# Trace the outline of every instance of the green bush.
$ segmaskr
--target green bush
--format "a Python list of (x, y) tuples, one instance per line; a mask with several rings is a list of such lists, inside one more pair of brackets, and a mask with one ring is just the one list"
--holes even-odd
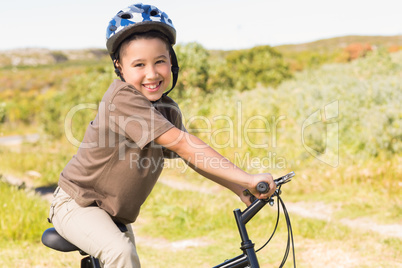
[(7, 107), (7, 103), (5, 102), (1, 102), (0, 105), (0, 124), (4, 123), (6, 121), (6, 117), (7, 111), (6, 112)]
[(180, 68), (179, 77), (176, 87), (176, 90), (178, 90), (180, 95), (182, 95), (182, 91), (192, 89), (200, 89), (203, 91), (208, 91), (207, 82), (209, 78), (209, 71), (210, 67), (209, 58), (209, 52), (201, 45), (197, 43), (193, 42), (187, 44), (181, 45), (177, 45), (175, 49), (178, 59)]
[[(328, 105), (334, 102), (338, 110), (335, 118), (328, 120), (324, 118), (318, 123), (310, 128), (306, 128), (304, 133), (307, 144), (320, 153), (324, 153), (326, 148), (325, 139), (327, 125), (337, 123), (339, 127), (339, 152), (346, 158), (358, 158), (369, 159), (384, 154), (391, 157), (402, 152), (402, 138), (400, 129), (402, 125), (402, 114), (399, 107), (402, 100), (400, 78), (402, 74), (401, 53), (388, 54), (384, 51), (380, 50), (371, 53), (364, 58), (358, 59), (348, 64), (339, 63), (326, 65), (314, 70), (306, 70), (295, 74), (294, 78), (284, 82), (276, 88), (258, 88), (243, 92), (233, 91), (229, 89), (216, 91), (206, 96), (199, 103), (189, 102), (179, 102), (182, 106), (185, 117), (200, 116), (205, 116), (211, 124), (211, 132), (197, 134), (211, 143), (225, 144), (224, 135), (229, 136), (229, 131), (218, 135), (218, 130), (225, 128), (229, 129), (230, 125), (224, 120), (216, 120), (220, 116), (227, 116), (233, 123), (233, 138), (236, 144), (220, 149), (226, 155), (243, 154), (252, 151), (252, 155), (256, 156), (266, 154), (266, 150), (278, 152), (289, 159), (312, 159), (301, 142), (303, 124), (310, 116), (318, 111), (318, 115), (322, 114)], [(265, 133), (254, 133), (248, 134), (254, 144), (269, 144), (269, 149), (247, 148), (244, 133), (237, 132), (236, 124), (240, 122), (239, 113), (242, 117), (240, 130), (244, 131), (246, 120), (256, 116), (266, 119), (267, 123), (256, 120), (249, 126), (258, 129), (266, 129)], [(190, 121), (189, 129), (206, 129), (205, 120)], [(242, 144), (239, 149), (237, 145), (239, 138)], [(271, 128), (276, 125), (276, 129)]]
[(273, 48), (269, 46), (260, 46), (249, 49), (230, 52), (226, 57), (226, 61), (227, 75), (226, 88), (230, 88), (242, 91), (254, 89), (257, 85), (266, 86), (278, 86), (282, 81), (291, 77), (288, 65), (284, 61), (281, 54)]
[[(114, 78), (111, 67), (109, 68), (92, 68), (83, 74), (72, 78), (66, 86), (66, 90), (58, 92), (47, 99), (41, 112), (41, 123), (45, 132), (51, 136), (57, 139), (63, 136), (66, 132), (65, 127), (72, 127), (68, 131), (72, 133), (77, 140), (81, 140), (89, 122), (94, 119), (96, 112), (96, 108), (105, 92)], [(67, 118), (69, 114), (72, 118)], [(78, 111), (73, 113), (74, 109)], [(71, 124), (69, 123), (71, 119)]]

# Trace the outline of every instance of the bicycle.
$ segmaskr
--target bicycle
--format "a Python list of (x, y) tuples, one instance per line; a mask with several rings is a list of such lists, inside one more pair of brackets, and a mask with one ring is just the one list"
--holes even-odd
[[(241, 240), (241, 245), (240, 249), (244, 252), (240, 255), (226, 261), (212, 268), (260, 268), (256, 253), (266, 246), (271, 240), (278, 226), (280, 211), (279, 204), (281, 204), (286, 220), (288, 232), (288, 238), (286, 250), (280, 267), (283, 267), (287, 259), (290, 249), (290, 244), (292, 244), (293, 260), (294, 267), (296, 267), (293, 234), (290, 222), (290, 219), (283, 201), (280, 197), (282, 185), (288, 182), (295, 176), (295, 172), (291, 172), (273, 181), (276, 183), (277, 188), (275, 192), (270, 198), (263, 200), (257, 199), (247, 190), (243, 193), (250, 196), (251, 205), (242, 212), (240, 209), (233, 210)], [(250, 239), (247, 232), (246, 225), (267, 203), (273, 207), (275, 195), (277, 198), (278, 209), (277, 220), (273, 232), (266, 243), (262, 247), (257, 250), (254, 249), (254, 245)], [(49, 228), (42, 234), (42, 243), (46, 246), (57, 251), (66, 252), (78, 251), (81, 255), (85, 256), (81, 261), (81, 268), (99, 268), (101, 267), (98, 259), (84, 252), (77, 247), (66, 240), (58, 234), (55, 228)], [(257, 186), (257, 190), (262, 193), (268, 192), (269, 188), (268, 184), (264, 182), (260, 182)], [(128, 231), (123, 224), (116, 223), (116, 224), (122, 232)]]
[[(245, 195), (250, 195), (250, 201), (253, 203), (242, 212), (238, 209), (233, 210), (241, 240), (241, 246), (240, 248), (243, 252), (243, 254), (228, 260), (212, 268), (260, 268), (256, 253), (265, 247), (270, 242), (276, 231), (279, 221), (279, 204), (281, 204), (286, 220), (288, 232), (288, 239), (285, 254), (279, 267), (283, 267), (287, 259), (290, 248), (290, 243), (292, 246), (294, 268), (296, 267), (293, 234), (288, 213), (283, 201), (280, 197), (281, 191), (281, 186), (291, 180), (291, 178), (295, 176), (295, 172), (291, 172), (273, 181), (276, 183), (277, 188), (275, 192), (270, 198), (263, 200), (257, 199), (247, 190), (245, 190)], [(246, 225), (266, 204), (274, 205), (274, 199), (275, 195), (277, 198), (278, 209), (277, 220), (273, 232), (265, 244), (257, 250), (254, 249), (254, 245), (250, 239), (247, 232)], [(262, 193), (266, 193), (269, 189), (268, 184), (264, 182), (260, 182), (257, 186), (257, 190)]]

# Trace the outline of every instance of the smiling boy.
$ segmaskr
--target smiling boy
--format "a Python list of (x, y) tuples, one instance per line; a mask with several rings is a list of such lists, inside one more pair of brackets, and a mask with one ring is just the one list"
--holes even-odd
[[(236, 193), (245, 204), (250, 205), (249, 198), (243, 195), (243, 190), (247, 189), (258, 198), (268, 198), (275, 191), (275, 185), (269, 173), (251, 175), (240, 169), (198, 138), (186, 132), (182, 124), (180, 111), (176, 103), (167, 96), (169, 86), (172, 82), (173, 88), (177, 79), (177, 61), (172, 45), (176, 42), (175, 28), (167, 15), (156, 7), (148, 5), (136, 4), (120, 11), (110, 22), (107, 31), (107, 47), (120, 80), (115, 80), (104, 95), (97, 116), (88, 126), (82, 144), (94, 144), (98, 146), (82, 146), (62, 171), (51, 207), (49, 217), (59, 234), (84, 251), (100, 260), (104, 267), (141, 267), (136, 250), (134, 235), (130, 224), (136, 220), (141, 206), (153, 188), (163, 168), (163, 158), (179, 156), (191, 167), (202, 175), (226, 187)], [(255, 188), (259, 181), (267, 181), (271, 190), (265, 194), (258, 193)], [(145, 160), (150, 165), (141, 165), (141, 160)], [(127, 228), (122, 233), (118, 226)], [(133, 159), (138, 162), (133, 165)], [(208, 163), (220, 163), (212, 165)]]

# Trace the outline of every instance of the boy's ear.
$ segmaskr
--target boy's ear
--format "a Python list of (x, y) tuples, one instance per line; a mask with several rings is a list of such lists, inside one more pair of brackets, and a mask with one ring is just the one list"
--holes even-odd
[(115, 68), (121, 70), (121, 66), (118, 60), (115, 60), (114, 63)]
[(120, 77), (122, 75), (121, 72), (121, 66), (118, 60), (115, 60), (114, 63), (115, 71), (116, 75)]

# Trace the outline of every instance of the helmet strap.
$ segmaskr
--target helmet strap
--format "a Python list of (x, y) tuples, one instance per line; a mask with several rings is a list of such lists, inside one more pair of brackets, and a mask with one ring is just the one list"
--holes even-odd
[(121, 81), (125, 82), (125, 80), (122, 75), (119, 69), (116, 64), (117, 60), (115, 56), (112, 56), (113, 65), (115, 69), (114, 70), (116, 74), (121, 80)]
[(170, 52), (172, 64), (171, 68), (173, 81), (172, 80), (172, 85), (171, 89), (164, 93), (163, 96), (166, 96), (172, 91), (176, 84), (178, 79), (179, 69), (177, 57), (173, 48), (173, 47), (170, 46)]

